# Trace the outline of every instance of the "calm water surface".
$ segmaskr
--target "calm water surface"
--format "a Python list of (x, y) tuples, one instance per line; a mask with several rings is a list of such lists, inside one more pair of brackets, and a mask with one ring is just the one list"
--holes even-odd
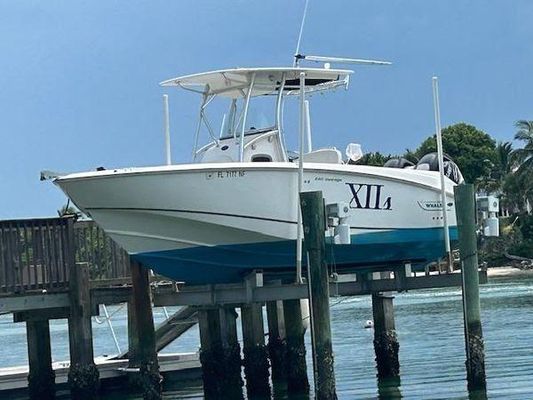
[[(417, 399), (469, 399), (480, 398), (478, 394), (468, 394), (465, 381), (463, 324), (460, 289), (438, 289), (398, 294), (395, 299), (396, 326), (400, 344), (401, 380), (378, 384), (375, 374), (372, 330), (363, 328), (365, 321), (372, 318), (370, 296), (332, 299), (331, 311), (337, 387), (339, 399), (383, 399), (394, 398)], [(481, 287), (482, 320), (486, 346), (487, 398), (533, 399), (533, 278), (509, 279), (499, 278)], [(12, 317), (0, 316), (0, 367), (27, 364), (25, 324), (12, 324)], [(51, 328), (54, 361), (68, 358), (68, 335), (65, 321), (52, 321)], [(94, 322), (95, 338), (95, 355), (117, 353), (107, 325)], [(203, 399), (200, 382), (191, 382), (177, 389), (167, 388), (165, 399)], [(197, 328), (193, 328), (165, 350), (169, 352), (197, 351), (199, 344)], [(127, 348), (125, 308), (111, 306), (108, 311), (113, 314), (112, 320), (121, 348)], [(288, 399), (282, 388), (275, 388), (275, 399)], [(164, 318), (163, 310), (157, 309), (154, 317), (161, 322)], [(135, 399), (117, 393), (108, 399)]]

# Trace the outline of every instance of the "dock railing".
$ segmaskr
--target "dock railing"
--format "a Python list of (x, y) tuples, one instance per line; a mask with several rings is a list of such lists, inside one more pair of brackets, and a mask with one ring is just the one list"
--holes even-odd
[(128, 254), (108, 236), (92, 221), (81, 220), (77, 222), (75, 217), (61, 217), (59, 218), (49, 218), (0, 221), (0, 295), (21, 294), (32, 291), (62, 291), (68, 288), (70, 267), (77, 262), (88, 262), (91, 280), (108, 280), (127, 279), (130, 275)]

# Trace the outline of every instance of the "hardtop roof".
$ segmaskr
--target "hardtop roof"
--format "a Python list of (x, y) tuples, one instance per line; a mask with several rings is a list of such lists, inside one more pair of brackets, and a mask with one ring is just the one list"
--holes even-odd
[(245, 97), (253, 76), (255, 73), (255, 82), (251, 96), (277, 94), (284, 76), (286, 94), (298, 94), (300, 73), (305, 72), (306, 92), (328, 90), (347, 85), (352, 70), (319, 68), (281, 67), (273, 67), (271, 68), (239, 68), (219, 70), (183, 76), (163, 81), (160, 85), (166, 87), (179, 87), (208, 95), (214, 94), (231, 98)]

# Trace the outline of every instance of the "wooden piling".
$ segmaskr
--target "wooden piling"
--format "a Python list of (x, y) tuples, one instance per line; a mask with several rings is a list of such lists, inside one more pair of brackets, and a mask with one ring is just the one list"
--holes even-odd
[(29, 367), (28, 383), (29, 395), (30, 400), (48, 400), (55, 399), (55, 374), (52, 367), (49, 320), (26, 320)]
[(68, 380), (72, 398), (76, 400), (94, 399), (98, 397), (99, 381), (99, 373), (94, 363), (91, 317), (91, 307), (89, 277), (88, 263), (79, 263), (74, 265), (70, 268), (69, 275), (69, 283), (70, 315), (68, 319), (69, 335), (70, 366), (68, 376)]
[(228, 398), (240, 399), (243, 394), (242, 390), (243, 382), (241, 376), (241, 369), (242, 365), (241, 354), (241, 349), (238, 341), (237, 332), (237, 326), (236, 321), (238, 316), (234, 307), (228, 306), (223, 306), (219, 308), (220, 322), (220, 330), (222, 346), (222, 361), (224, 366), (223, 375), (221, 381), (226, 389), (225, 393), (229, 394)]
[(316, 365), (315, 390), (317, 399), (337, 399), (335, 384), (334, 365), (331, 336), (329, 301), (329, 288), (328, 269), (325, 259), (325, 231), (326, 227), (323, 195), (321, 191), (300, 193), (300, 199), (303, 221), (305, 247), (308, 253), (308, 277), (310, 289), (311, 315), (311, 327), (313, 331), (314, 359)]
[(309, 391), (309, 383), (307, 374), (306, 357), (306, 351), (304, 339), (305, 330), (302, 319), (301, 300), (284, 300), (283, 304), (285, 323), (287, 347), (287, 352), (286, 356), (287, 364), (287, 390), (289, 394), (307, 394)]
[(283, 303), (280, 301), (271, 301), (266, 303), (268, 327), (268, 351), (271, 365), (272, 377), (273, 380), (286, 380), (287, 368), (286, 358), (287, 346), (285, 328), (285, 323), (283, 311)]
[(127, 354), (128, 360), (128, 364), (129, 368), (135, 368), (139, 366), (139, 361), (138, 357), (139, 351), (138, 324), (135, 309), (135, 305), (132, 298), (127, 302), (127, 313), (128, 321), (127, 319), (128, 333), (128, 350)]
[(138, 345), (136, 354), (136, 358), (139, 368), (139, 374), (134, 378), (136, 385), (142, 389), (144, 400), (158, 400), (162, 398), (162, 378), (159, 372), (159, 367), (156, 349), (155, 329), (154, 327), (149, 276), (149, 270), (141, 266), (141, 264), (132, 260), (131, 263), (131, 272), (133, 295), (132, 301), (133, 303), (134, 319), (136, 328)]
[(389, 378), (398, 377), (400, 372), (400, 367), (398, 355), (399, 349), (399, 343), (396, 335), (394, 318), (393, 299), (392, 295), (381, 293), (376, 293), (372, 295), (372, 303), (374, 326), (374, 351), (375, 349), (377, 371), (378, 378)]
[(257, 396), (270, 396), (271, 390), (269, 383), (269, 368), (268, 353), (265, 345), (264, 334), (264, 329), (262, 309), (262, 305), (258, 303), (252, 303), (241, 306), (241, 312), (243, 339), (244, 367), (248, 397)]
[(236, 314), (234, 309), (230, 307), (213, 308), (202, 308), (198, 310), (198, 318), (201, 344), (200, 355), (204, 392), (206, 399), (232, 398), (239, 399), (243, 397), (242, 389), (240, 347), (237, 340), (236, 319)]
[(459, 246), (462, 266), (461, 270), (463, 285), (463, 303), (465, 335), (467, 380), (469, 390), (486, 389), (486, 379), (484, 357), (484, 345), (480, 313), (479, 286), (475, 207), (474, 185), (469, 184), (454, 186), (455, 204), (459, 237)]

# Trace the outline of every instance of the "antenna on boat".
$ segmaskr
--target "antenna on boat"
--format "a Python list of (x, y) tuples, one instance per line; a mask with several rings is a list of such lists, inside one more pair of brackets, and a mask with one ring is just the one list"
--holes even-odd
[(306, 55), (296, 54), (295, 57), (298, 60), (303, 60), (322, 63), (322, 62), (327, 63), (355, 64), (364, 65), (391, 65), (392, 63), (388, 61), (361, 59), (352, 58), (338, 57), (320, 56)]
[(302, 36), (303, 34), (303, 30), (305, 23), (307, 12), (309, 0), (306, 0), (305, 3), (304, 10), (301, 22), (300, 27), (297, 44), (295, 53), (294, 58), (293, 67), (297, 67), (299, 63), (300, 48)]
[(294, 57), (293, 67), (298, 67), (300, 60), (304, 60), (314, 62), (325, 63), (324, 67), (329, 70), (330, 66), (330, 63), (353, 64), (364, 65), (390, 65), (393, 63), (386, 61), (376, 60), (360, 59), (340, 57), (317, 56), (300, 54), (300, 47), (307, 14), (309, 0), (306, 0), (298, 37), (296, 49)]

